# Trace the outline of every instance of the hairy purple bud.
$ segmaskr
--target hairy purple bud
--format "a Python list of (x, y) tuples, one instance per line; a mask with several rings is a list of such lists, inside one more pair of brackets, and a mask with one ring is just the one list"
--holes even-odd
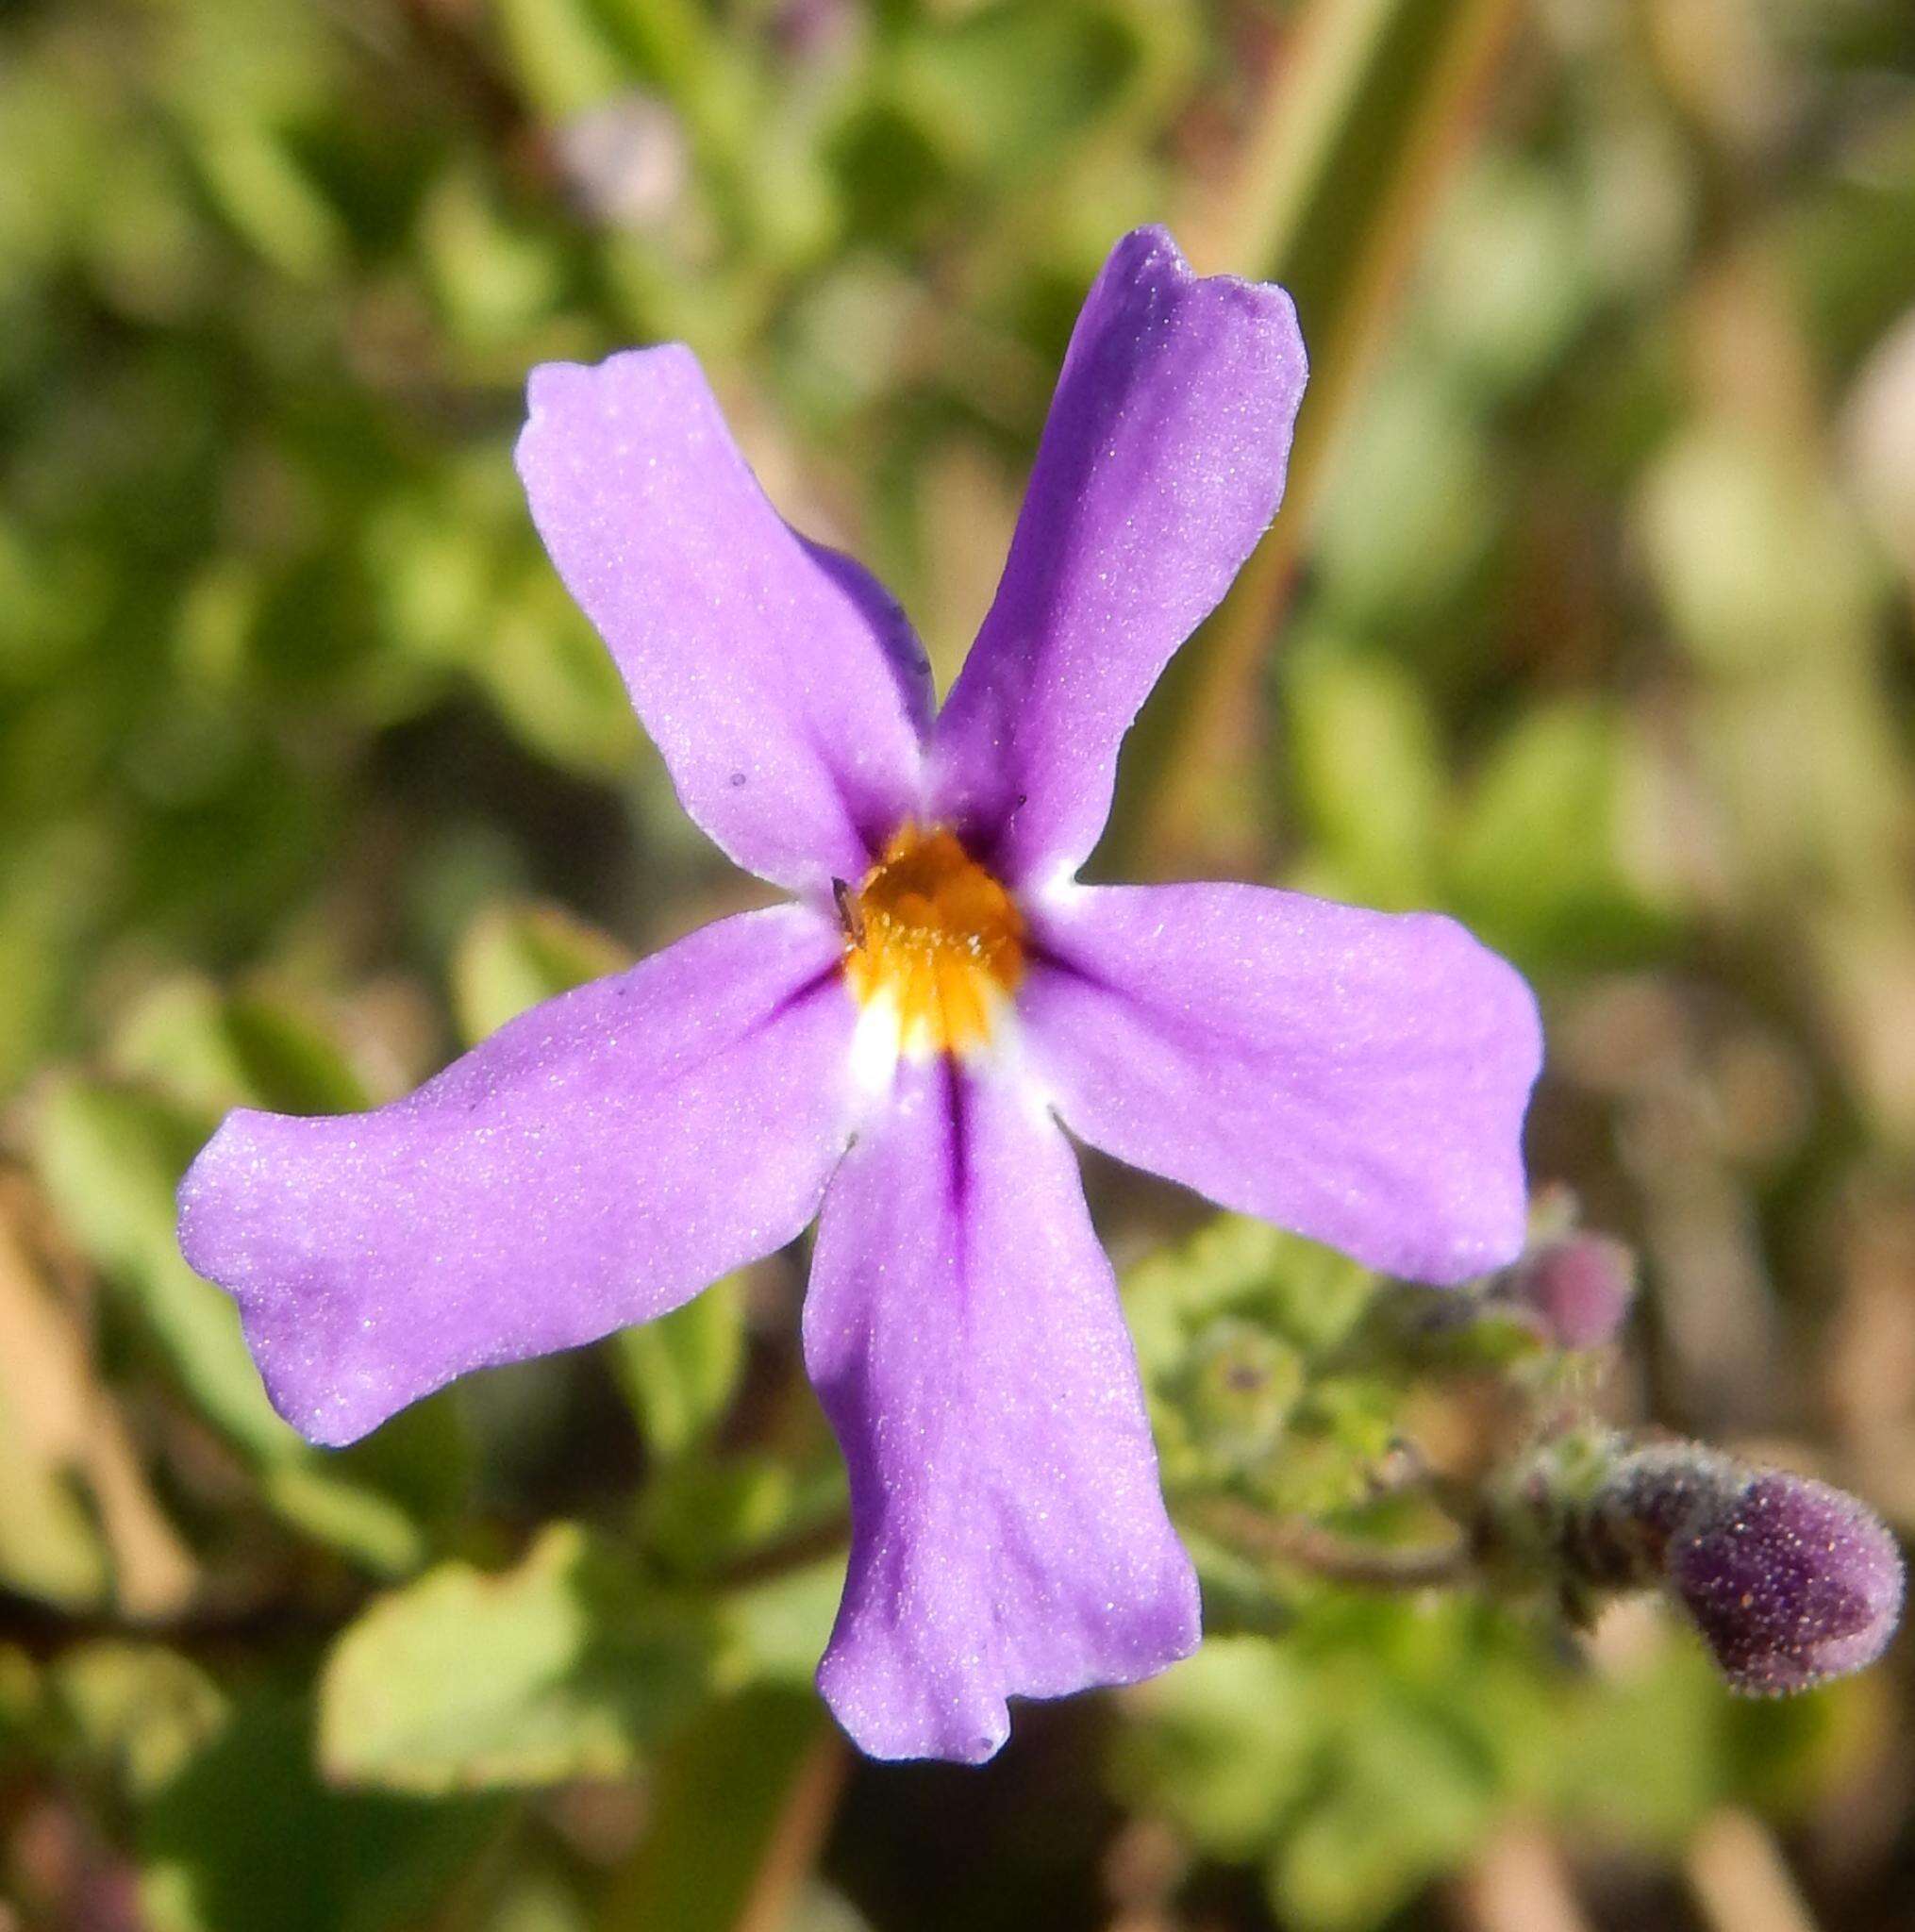
[(1686, 1607), (1731, 1687), (1748, 1694), (1771, 1695), (1798, 1690), (1864, 1667), (1879, 1657), (1896, 1627), (1904, 1599), (1905, 1571), (1899, 1549), (1886, 1526), (1857, 1500), (1824, 1484), (1778, 1472), (1749, 1477), (1737, 1491), (1698, 1515), (1672, 1539), (1666, 1557), (1669, 1585)]
[(1484, 1546), (1523, 1567), (1552, 1569), (1569, 1613), (1581, 1622), (1611, 1592), (1656, 1588), (1671, 1593), (1690, 1618), (1730, 1687), (1748, 1695), (1774, 1695), (1800, 1690), (1859, 1669), (1878, 1658), (1897, 1626), (1905, 1595), (1904, 1558), (1890, 1529), (1860, 1501), (1823, 1483), (1784, 1472), (1752, 1470), (1719, 1452), (1684, 1441), (1632, 1446), (1609, 1431), (1577, 1431), (1541, 1446), (1505, 1490), (1501, 1512), (1487, 1521)]
[(1635, 1449), (1623, 1456), (1592, 1500), (1589, 1515), (1603, 1519), (1636, 1550), (1640, 1583), (1658, 1579), (1665, 1571), (1672, 1543), (1681, 1533), (1731, 1508), (1752, 1473), (1727, 1456), (1694, 1442), (1674, 1441)]
[(1587, 1350), (1603, 1346), (1613, 1341), (1626, 1320), (1636, 1289), (1635, 1255), (1624, 1243), (1606, 1236), (1579, 1233), (1546, 1241), (1529, 1252), (1501, 1277), (1492, 1297), (1524, 1316), (1544, 1341), (1562, 1350)]

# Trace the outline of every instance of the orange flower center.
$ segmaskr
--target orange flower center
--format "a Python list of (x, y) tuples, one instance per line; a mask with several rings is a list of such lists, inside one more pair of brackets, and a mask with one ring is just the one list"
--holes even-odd
[(994, 1013), (1018, 984), (1024, 970), (1024, 921), (1007, 888), (970, 857), (952, 831), (907, 825), (891, 838), (879, 862), (857, 890), (842, 895), (848, 940), (845, 968), (850, 986), (863, 1006), (889, 1001), (895, 1014), (899, 1044), (906, 1052), (965, 1052), (988, 1039)]

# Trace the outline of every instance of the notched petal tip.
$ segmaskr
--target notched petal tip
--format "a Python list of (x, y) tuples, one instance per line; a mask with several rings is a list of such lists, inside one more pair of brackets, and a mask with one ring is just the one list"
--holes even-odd
[(1224, 272), (1202, 274), (1191, 264), (1168, 227), (1161, 224), (1143, 224), (1126, 232), (1112, 245), (1100, 274), (1116, 281), (1138, 280), (1150, 274), (1161, 274), (1177, 282), (1221, 290), (1240, 289), (1255, 295), (1274, 294), (1282, 298), (1286, 308), (1291, 304), (1280, 285)]
[(287, 1177), (296, 1169), (298, 1129), (316, 1123), (260, 1110), (240, 1108), (227, 1113), (186, 1171), (176, 1192), (179, 1251), (193, 1271), (245, 1303), (260, 1272), (286, 1258), (288, 1244), (283, 1222)]
[(522, 1015), (414, 1093), (374, 1112), (307, 1119), (249, 1111), (231, 1115), (194, 1163), (180, 1190), (180, 1242), (188, 1261), (232, 1294), (273, 1407), (309, 1441), (339, 1446), (467, 1372), (580, 1345), (677, 1306), (717, 1276), (791, 1240), (811, 1218), (850, 1128), (844, 1070), (856, 1016), (837, 979), (838, 930), (813, 911), (784, 906), (708, 926), (630, 971), (581, 987)]
[(1108, 811), (1119, 744), (1171, 655), (1212, 609), (1278, 509), (1307, 365), (1294, 306), (1277, 287), (1195, 274), (1163, 228), (1147, 226), (1121, 239), (1091, 287), (1071, 341), (998, 592), (935, 729), (933, 814), (953, 824), (1019, 886), (1071, 876), (1094, 847)]
[(541, 419), (555, 409), (563, 408), (577, 395), (591, 375), (594, 366), (570, 361), (556, 361), (534, 366), (526, 377), (526, 421), (521, 431), (521, 446), (527, 436), (541, 426)]
[(678, 384), (700, 377), (696, 354), (685, 343), (674, 341), (618, 351), (594, 363), (557, 360), (533, 366), (526, 378), (527, 421), (520, 441), (550, 414), (583, 405), (599, 406), (607, 391), (650, 381)]
[(1257, 318), (1273, 365), (1292, 376), (1300, 389), (1308, 372), (1307, 355), (1293, 298), (1282, 285), (1226, 273), (1200, 274), (1186, 258), (1169, 230), (1160, 225), (1147, 225), (1129, 231), (1113, 248), (1103, 274), (1115, 282), (1141, 282), (1155, 275), (1175, 288), (1180, 298), (1187, 291), (1202, 291), (1203, 298), (1237, 307)]
[(241, 1304), (241, 1328), (271, 1407), (302, 1439), (318, 1449), (344, 1449), (365, 1439), (415, 1401), (434, 1392), (444, 1384), (395, 1396), (389, 1391), (331, 1387), (317, 1395), (296, 1363), (284, 1362), (277, 1339)]
[(848, 1738), (864, 1757), (886, 1762), (941, 1761), (980, 1766), (994, 1757), (1008, 1740), (1011, 1720), (1005, 1697), (940, 1696), (924, 1685), (898, 1681), (898, 1675), (853, 1648), (835, 1645), (822, 1658), (815, 1676), (817, 1690)]
[(273, 1280), (278, 1272), (298, 1272), (301, 1265), (275, 1226), (285, 1207), (277, 1182), (282, 1155), (296, 1159), (287, 1129), (295, 1134), (303, 1122), (244, 1108), (228, 1113), (188, 1168), (177, 1189), (177, 1241), (180, 1254), (194, 1273), (225, 1291), (238, 1306), (242, 1331), (272, 1408), (301, 1437), (319, 1447), (343, 1447), (371, 1432), (404, 1405), (341, 1385), (314, 1384), (309, 1361), (302, 1372), (274, 1318)]
[(256, 1117), (249, 1109), (238, 1109), (228, 1112), (191, 1163), (176, 1189), (177, 1240), (182, 1257), (196, 1274), (223, 1286), (222, 1275), (229, 1267), (226, 1225), (219, 1211), (230, 1185), (233, 1169), (244, 1159), (241, 1152), (249, 1122)]
[(342, 1448), (371, 1433), (424, 1391), (396, 1391), (364, 1368), (355, 1371), (348, 1354), (303, 1305), (308, 1291), (318, 1294), (323, 1272), (315, 1242), (293, 1240), (291, 1229), (325, 1227), (325, 1201), (303, 1193), (297, 1177), (307, 1162), (301, 1133), (323, 1124), (243, 1108), (228, 1113), (188, 1169), (177, 1190), (177, 1238), (180, 1254), (194, 1272), (225, 1291), (238, 1307), (241, 1329), (271, 1407), (299, 1436), (318, 1447)]
[(868, 1612), (841, 1619), (816, 1674), (816, 1687), (842, 1729), (864, 1756), (885, 1761), (944, 1761), (978, 1765), (991, 1760), (1008, 1740), (1014, 1706), (1134, 1685), (1153, 1677), (1194, 1654), (1202, 1641), (1201, 1598), (1195, 1573), (1182, 1548), (1172, 1544), (1157, 1576), (1125, 1581), (1137, 1597), (1127, 1618), (1117, 1616), (1103, 1635), (1095, 1670), (1076, 1670), (1056, 1678), (1005, 1681), (997, 1674), (937, 1659), (938, 1649), (962, 1657), (994, 1642), (997, 1633), (981, 1625), (965, 1644), (961, 1631), (953, 1641), (924, 1646), (900, 1628)]
[(514, 468), (535, 504), (543, 484), (559, 485), (603, 462), (608, 437), (615, 437), (623, 419), (638, 419), (641, 429), (667, 411), (674, 423), (698, 416), (709, 393), (696, 354), (685, 343), (672, 342), (616, 352), (594, 363), (558, 360), (534, 366), (525, 379), (526, 415), (513, 447)]

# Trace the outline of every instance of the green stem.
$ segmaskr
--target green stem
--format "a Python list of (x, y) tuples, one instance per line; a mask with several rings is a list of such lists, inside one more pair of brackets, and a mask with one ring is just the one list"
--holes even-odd
[(1302, 1569), (1324, 1579), (1371, 1588), (1415, 1590), (1462, 1582), (1473, 1574), (1474, 1560), (1468, 1539), (1460, 1535), (1435, 1545), (1397, 1547), (1351, 1541), (1311, 1523), (1270, 1516), (1236, 1499), (1216, 1497), (1188, 1503), (1180, 1512), (1191, 1524), (1217, 1541), (1249, 1557)]

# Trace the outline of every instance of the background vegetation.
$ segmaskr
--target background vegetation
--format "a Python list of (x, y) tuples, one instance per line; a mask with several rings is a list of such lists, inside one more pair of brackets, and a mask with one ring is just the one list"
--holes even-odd
[[(10, 0), (0, 16), (0, 1925), (204, 1932), (1226, 1928), (1889, 1927), (1915, 1924), (1915, 1702), (1906, 1645), (1874, 1673), (1785, 1705), (1734, 1701), (1659, 1605), (1618, 1607), (1587, 1638), (1507, 1591), (1390, 1588), (1437, 1526), (1427, 1496), (1475, 1479), (1538, 1422), (1585, 1412), (1677, 1430), (1830, 1477), (1915, 1522), (1915, 12), (1885, 0)], [(1099, 1167), (1095, 1204), (1127, 1280), (1168, 1474), (1202, 1553), (1213, 1635), (1198, 1659), (1138, 1692), (1027, 1708), (986, 1772), (852, 1763), (808, 1689), (835, 1593), (842, 1474), (794, 1357), (800, 1257), (767, 1263), (650, 1332), (459, 1387), (341, 1457), (308, 1451), (265, 1407), (225, 1302), (175, 1256), (171, 1186), (224, 1107), (334, 1110), (397, 1094), (528, 1001), (745, 902), (750, 890), (687, 826), (598, 647), (541, 557), (508, 462), (528, 365), (674, 336), (698, 348), (772, 492), (798, 523), (865, 556), (905, 597), (947, 681), (988, 599), (1075, 304), (1117, 232), (1166, 218), (1199, 262), (1291, 283), (1316, 365), (1289, 506), (1238, 593), (1180, 662), (1131, 746), (1108, 870), (1255, 876), (1465, 917), (1535, 978), (1553, 1048), (1532, 1130), (1533, 1172), (1640, 1252), (1644, 1291), (1621, 1347), (1565, 1358), (1506, 1321), (1410, 1347), (1389, 1291), (1343, 1263)]]

